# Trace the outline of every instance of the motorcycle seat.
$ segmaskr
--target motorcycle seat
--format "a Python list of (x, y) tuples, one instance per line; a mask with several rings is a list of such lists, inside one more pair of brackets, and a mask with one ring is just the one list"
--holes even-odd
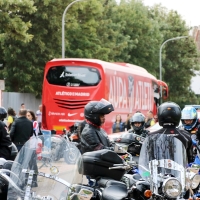
[(125, 184), (120, 184), (118, 185), (111, 185), (105, 188), (102, 193), (102, 199), (105, 200), (121, 200), (127, 197), (128, 193), (127, 188)]
[(105, 188), (109, 186), (114, 185), (115, 186), (116, 185), (120, 185), (118, 186), (122, 185), (123, 188), (123, 185), (126, 185), (122, 182), (107, 178), (101, 178), (100, 181), (99, 179), (97, 183), (99, 187), (101, 187)]

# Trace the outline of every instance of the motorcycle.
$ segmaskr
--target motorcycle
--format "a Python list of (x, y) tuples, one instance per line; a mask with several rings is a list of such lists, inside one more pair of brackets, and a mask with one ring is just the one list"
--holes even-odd
[[(9, 183), (8, 194), (8, 200), (15, 200), (13, 199), (22, 200), (22, 199), (29, 200), (67, 200), (111, 200), (109, 199), (118, 200), (131, 200), (128, 196), (128, 191), (126, 185), (120, 181), (119, 181), (129, 167), (115, 152), (105, 149), (97, 151), (85, 153), (81, 158), (80, 152), (73, 143), (67, 141), (59, 136), (55, 135), (50, 138), (50, 141), (45, 141), (45, 136), (33, 137), (22, 147), (12, 166), (10, 177), (6, 177)], [(59, 160), (55, 159), (52, 159), (52, 153), (53, 143), (57, 143), (60, 148), (60, 152), (64, 152), (63, 156)], [(83, 179), (82, 175), (88, 175), (96, 179), (96, 184), (92, 187), (82, 183)], [(73, 152), (76, 148), (76, 154), (73, 160), (73, 164), (65, 157), (71, 149), (70, 147), (73, 147)], [(59, 144), (63, 142), (63, 146)]]
[(195, 196), (199, 198), (200, 196), (200, 182), (198, 185), (198, 182), (197, 177), (200, 181), (200, 146), (199, 142), (196, 137), (196, 135), (192, 135), (191, 137), (193, 142), (193, 151), (195, 156), (194, 161), (193, 163), (189, 163), (189, 168), (193, 173), (193, 177), (194, 175), (196, 180), (197, 180), (196, 184), (193, 184), (192, 187), (193, 192)]
[[(128, 200), (132, 200), (134, 199), (129, 196), (129, 191), (127, 188), (126, 184), (121, 181), (122, 178), (125, 173), (130, 170), (132, 166), (131, 165), (126, 163), (118, 154), (113, 151), (105, 149), (85, 153), (82, 155), (83, 159), (83, 174), (93, 180), (91, 185), (90, 186), (93, 190), (93, 194), (94, 194), (92, 198), (94, 200)], [(119, 146), (115, 147), (120, 149), (120, 147)]]
[[(125, 151), (125, 154), (124, 159), (128, 161), (133, 161), (138, 162), (139, 158), (139, 156), (143, 141), (145, 140), (145, 137), (142, 136), (134, 133), (135, 132), (129, 132), (122, 134), (119, 138), (115, 138), (114, 141), (116, 145), (120, 146), (120, 148), (122, 152), (121, 154), (124, 154)], [(120, 154), (120, 150), (116, 151), (116, 150), (114, 151)]]
[[(73, 143), (67, 141), (58, 135), (54, 135), (49, 138), (47, 143), (45, 136), (32, 137), (24, 145), (18, 154), (13, 164), (10, 172), (10, 176), (6, 176), (7, 181), (9, 182), (8, 193), (8, 200), (53, 200), (80, 200), (84, 199), (87, 200), (91, 199), (93, 193), (90, 188), (84, 187), (82, 183), (83, 178), (82, 173), (82, 158), (80, 152)], [(55, 155), (52, 156), (53, 151), (52, 150), (52, 143), (57, 143), (60, 148), (59, 151), (63, 153), (61, 159), (53, 159)], [(76, 150), (76, 153), (74, 154), (73, 163), (69, 162), (67, 154), (72, 150), (70, 149)]]
[(139, 194), (144, 197), (138, 199), (166, 200), (175, 199), (190, 199), (196, 198), (193, 193), (192, 188), (199, 184), (199, 176), (187, 168), (187, 157), (186, 150), (184, 146), (181, 141), (176, 138), (172, 135), (162, 134), (157, 134), (149, 137), (144, 140), (141, 151), (139, 160), (138, 167), (139, 176), (135, 178), (135, 183), (132, 187), (133, 194)]

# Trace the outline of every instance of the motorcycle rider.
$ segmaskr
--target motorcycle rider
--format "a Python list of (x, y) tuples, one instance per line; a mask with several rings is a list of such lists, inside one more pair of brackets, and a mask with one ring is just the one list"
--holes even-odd
[(85, 107), (84, 111), (84, 115), (86, 119), (87, 123), (84, 128), (81, 134), (81, 149), (82, 153), (103, 149), (113, 149), (106, 133), (101, 127), (101, 126), (105, 121), (105, 115), (109, 114), (110, 112), (114, 111), (113, 105), (105, 99), (101, 99), (100, 101), (92, 101), (88, 103)]
[(147, 130), (145, 130), (145, 116), (141, 113), (136, 113), (131, 117), (130, 121), (132, 128), (133, 129), (131, 129), (127, 132), (132, 132), (138, 135), (142, 135), (140, 136), (145, 137), (148, 135), (149, 131)]
[(180, 140), (183, 144), (184, 145), (187, 152), (188, 161), (192, 163), (194, 159), (193, 154), (193, 149), (192, 140), (189, 133), (188, 132), (184, 130), (180, 130), (179, 128), (175, 128), (178, 126), (181, 119), (181, 111), (180, 106), (173, 102), (165, 102), (158, 107), (158, 117), (159, 125), (163, 127), (163, 128), (154, 132), (152, 132), (148, 135), (162, 134), (166, 134), (170, 136), (172, 136)]
[(192, 107), (185, 107), (182, 111), (182, 115), (181, 119), (182, 123), (182, 127), (179, 128), (182, 128), (191, 134), (196, 134), (198, 140), (200, 140), (200, 124), (198, 120), (198, 117), (197, 112), (195, 108), (191, 106)]
[(123, 134), (118, 138), (114, 141), (120, 144), (119, 145), (124, 143), (125, 144), (129, 144), (127, 152), (129, 152), (133, 157), (133, 159), (137, 162), (138, 160), (138, 156), (140, 155), (141, 145), (142, 147), (141, 143), (136, 142), (135, 144), (134, 134), (140, 135), (140, 136), (144, 137), (144, 138), (148, 136), (149, 131), (147, 130), (145, 130), (145, 117), (142, 113), (136, 112), (130, 119), (130, 123), (132, 128), (127, 132)]
[(7, 116), (7, 112), (5, 108), (4, 107), (0, 107), (0, 158), (9, 159), (10, 159), (11, 155), (12, 144), (11, 139), (7, 131), (8, 130), (6, 124), (3, 122), (4, 120)]

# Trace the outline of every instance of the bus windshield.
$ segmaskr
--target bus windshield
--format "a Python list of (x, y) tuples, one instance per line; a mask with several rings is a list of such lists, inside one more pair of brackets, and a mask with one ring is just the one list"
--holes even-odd
[(76, 87), (97, 86), (99, 83), (101, 79), (100, 74), (98, 70), (94, 68), (81, 66), (55, 66), (51, 68), (50, 68), (48, 72), (47, 73), (46, 78), (49, 84), (60, 86), (75, 87)]

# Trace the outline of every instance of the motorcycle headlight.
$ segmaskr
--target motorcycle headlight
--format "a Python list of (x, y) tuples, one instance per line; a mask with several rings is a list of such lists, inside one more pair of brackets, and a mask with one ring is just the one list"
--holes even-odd
[(200, 182), (200, 175), (196, 174), (192, 177), (191, 182), (191, 187), (192, 189), (196, 189), (198, 186)]
[(180, 195), (182, 190), (182, 186), (180, 182), (175, 178), (170, 178), (166, 179), (163, 183), (162, 190), (165, 195), (170, 198), (176, 198)]

